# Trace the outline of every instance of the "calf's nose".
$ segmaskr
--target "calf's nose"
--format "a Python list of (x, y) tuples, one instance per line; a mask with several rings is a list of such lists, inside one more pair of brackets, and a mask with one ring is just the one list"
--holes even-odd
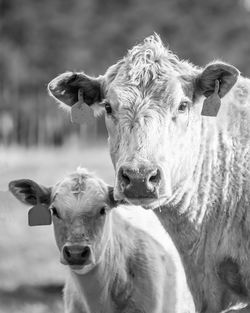
[(83, 265), (89, 260), (91, 251), (90, 252), (90, 248), (88, 246), (74, 245), (65, 245), (63, 249), (63, 254), (64, 258), (70, 266), (71, 265)]
[(157, 168), (148, 167), (132, 168), (128, 166), (121, 166), (119, 170), (118, 176), (118, 180), (122, 190), (125, 196), (132, 199), (135, 198), (139, 199), (140, 198), (157, 198), (159, 186), (161, 181), (161, 171)]

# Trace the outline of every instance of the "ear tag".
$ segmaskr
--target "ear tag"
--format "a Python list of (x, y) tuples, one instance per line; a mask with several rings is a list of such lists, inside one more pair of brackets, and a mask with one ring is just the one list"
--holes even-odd
[(221, 100), (218, 94), (219, 90), (219, 82), (217, 79), (215, 82), (215, 86), (214, 93), (209, 96), (204, 100), (201, 115), (205, 116), (209, 116), (216, 117), (220, 108), (221, 104)]
[(38, 203), (29, 210), (28, 215), (28, 222), (29, 226), (34, 226), (49, 225), (52, 223), (52, 219), (50, 211), (47, 205), (43, 204), (38, 201)]
[(83, 124), (92, 125), (95, 123), (95, 119), (93, 111), (84, 101), (82, 95), (82, 91), (83, 90), (79, 89), (78, 94), (78, 102), (75, 103), (71, 108), (71, 121), (78, 124)]

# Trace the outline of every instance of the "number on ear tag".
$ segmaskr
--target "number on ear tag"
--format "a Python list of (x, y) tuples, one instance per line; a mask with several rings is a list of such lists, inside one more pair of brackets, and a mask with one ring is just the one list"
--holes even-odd
[(92, 109), (84, 102), (82, 94), (84, 92), (80, 89), (79, 88), (78, 95), (78, 102), (75, 103), (71, 108), (71, 121), (78, 124), (82, 124), (93, 125), (95, 122), (94, 114)]
[(34, 226), (49, 225), (52, 223), (52, 219), (50, 211), (48, 207), (44, 204), (38, 203), (29, 210), (28, 215), (28, 222), (29, 226)]
[(217, 79), (215, 83), (215, 88), (214, 93), (209, 96), (204, 100), (201, 115), (205, 116), (209, 116), (216, 117), (220, 108), (221, 104), (221, 100), (218, 94), (219, 90), (219, 82)]

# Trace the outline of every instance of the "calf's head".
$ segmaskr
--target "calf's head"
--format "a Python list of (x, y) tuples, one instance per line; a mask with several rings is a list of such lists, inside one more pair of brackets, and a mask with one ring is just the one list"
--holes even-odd
[(115, 206), (113, 195), (113, 188), (109, 187), (100, 179), (90, 174), (85, 169), (78, 169), (76, 172), (66, 177), (52, 188), (47, 188), (38, 184), (33, 181), (24, 179), (10, 182), (9, 187), (10, 191), (22, 202), (29, 205), (35, 205), (39, 202), (47, 205), (52, 214), (55, 237), (60, 253), (60, 258), (62, 263), (71, 267), (76, 273), (83, 274), (91, 270), (95, 265), (99, 263), (103, 256), (108, 243), (111, 237), (111, 224), (110, 209)]
[(169, 49), (165, 48), (159, 37), (155, 35), (145, 39), (143, 43), (136, 46), (120, 61), (108, 69), (105, 75), (97, 78), (92, 78), (82, 73), (65, 73), (55, 78), (48, 86), (50, 94), (62, 103), (71, 106), (77, 101), (77, 94), (80, 88), (83, 93), (83, 101), (97, 112), (104, 111), (109, 135), (110, 154), (116, 171), (115, 192), (115, 199), (125, 199), (132, 203), (152, 208), (160, 205), (164, 202), (180, 195), (188, 184), (190, 177), (194, 172), (201, 143), (202, 123), (201, 113), (203, 100), (215, 93), (215, 86), (219, 83), (218, 97), (223, 98), (236, 82), (239, 72), (234, 66), (220, 62), (209, 63), (205, 68), (198, 68), (186, 61), (180, 61)]

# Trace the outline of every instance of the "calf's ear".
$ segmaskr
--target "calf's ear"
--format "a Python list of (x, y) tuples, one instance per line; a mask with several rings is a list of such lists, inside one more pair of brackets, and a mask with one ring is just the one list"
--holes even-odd
[(114, 188), (112, 186), (108, 186), (108, 199), (110, 207), (113, 208), (123, 204), (129, 204), (123, 200), (115, 200), (114, 197)]
[(216, 82), (217, 80), (219, 83), (219, 87), (218, 94), (220, 98), (224, 97), (230, 90), (235, 84), (240, 73), (238, 69), (231, 65), (221, 62), (217, 62), (207, 65), (205, 68), (199, 75), (196, 80), (196, 88), (198, 93), (208, 97), (213, 94), (215, 90)]
[(33, 181), (28, 179), (22, 179), (18, 180), (12, 181), (9, 184), (9, 191), (20, 201), (25, 204), (31, 205), (35, 205), (40, 203), (48, 205), (50, 204), (51, 192), (51, 188), (43, 187), (45, 186), (40, 185)]
[(48, 85), (49, 94), (61, 103), (65, 104), (69, 106), (73, 106), (78, 100), (78, 95), (79, 89), (82, 89), (83, 99), (86, 104), (90, 106), (103, 100), (102, 83), (102, 77), (97, 78), (93, 78), (81, 72), (66, 72), (54, 78)]
[(118, 206), (118, 202), (114, 199), (114, 188), (112, 186), (108, 186), (108, 201), (111, 208), (113, 208), (117, 206)]

